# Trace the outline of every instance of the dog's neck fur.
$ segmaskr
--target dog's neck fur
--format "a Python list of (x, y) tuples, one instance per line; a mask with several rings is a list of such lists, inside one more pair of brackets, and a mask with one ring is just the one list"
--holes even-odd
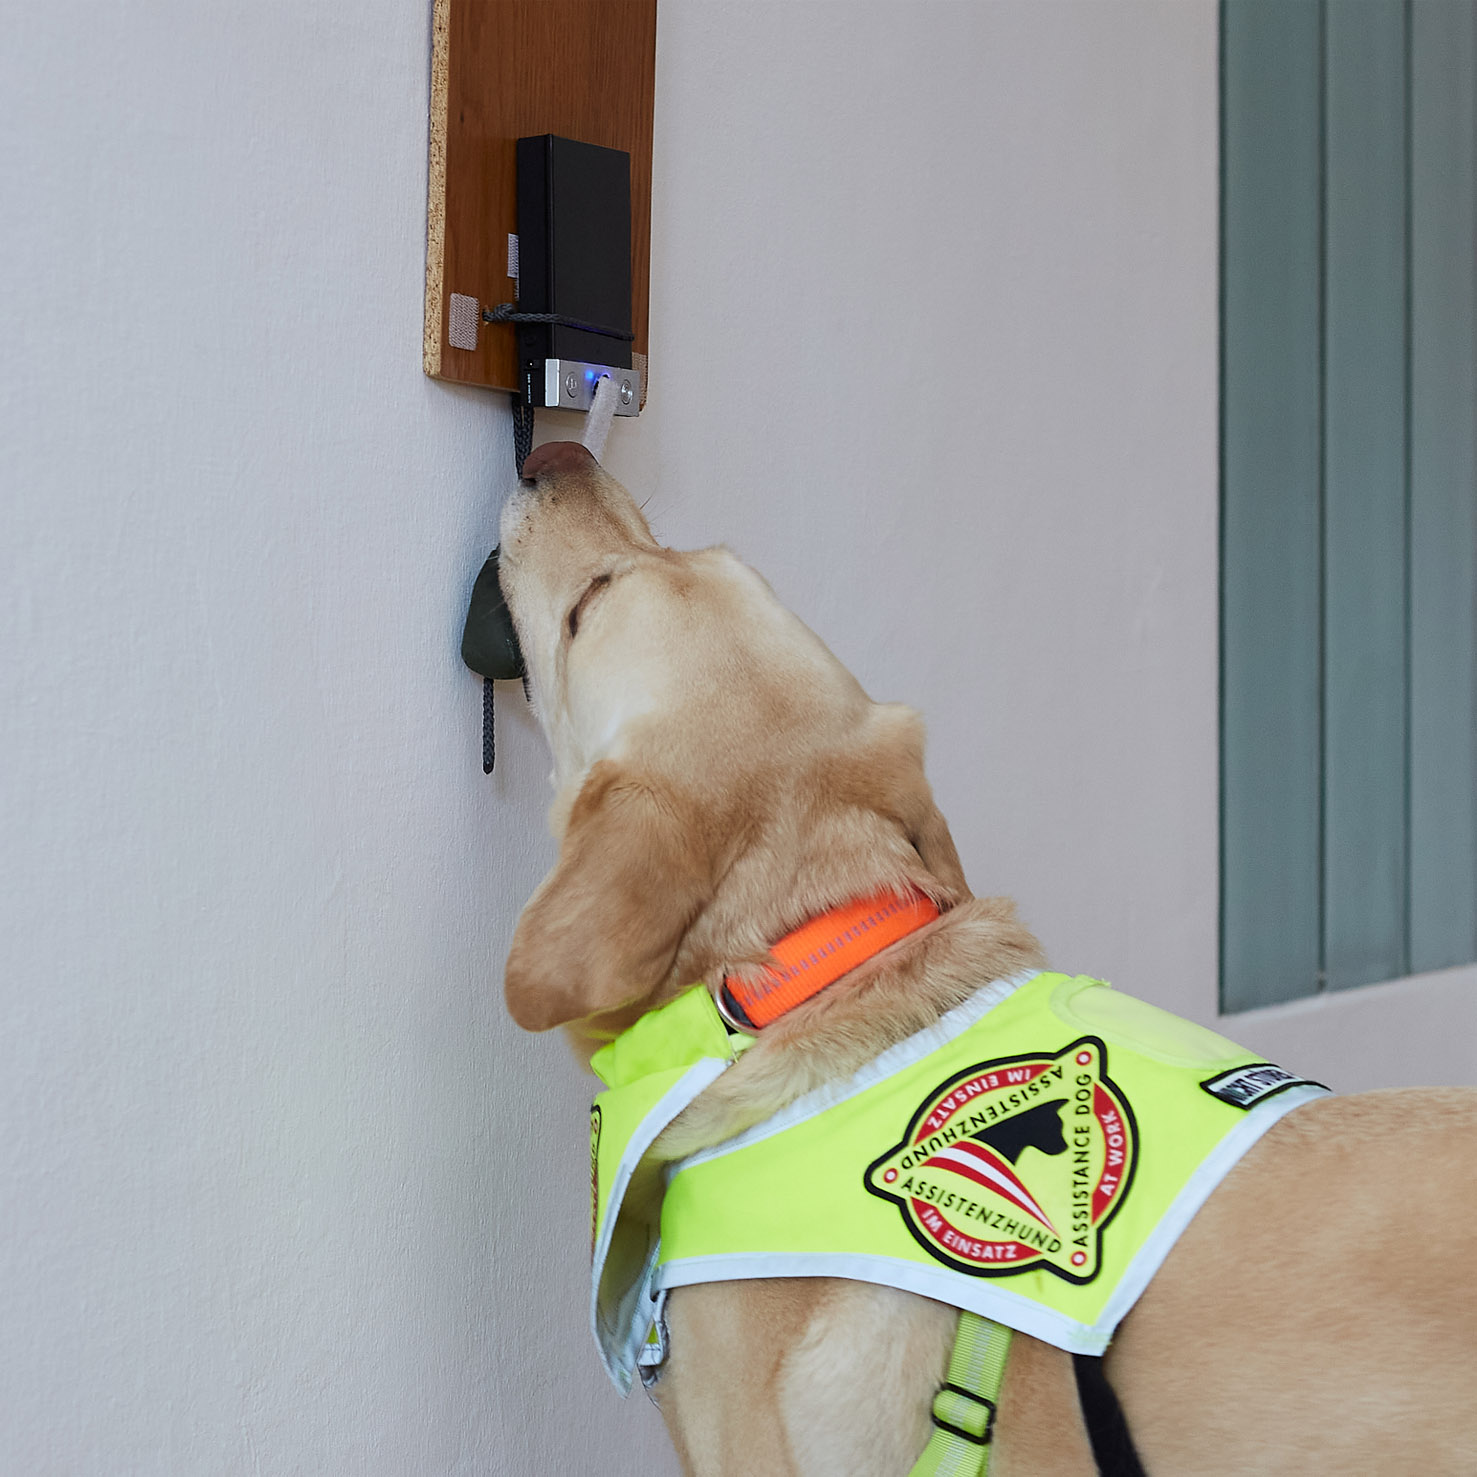
[[(670, 1125), (655, 1147), (659, 1158), (676, 1159), (741, 1132), (818, 1085), (848, 1075), (898, 1041), (924, 1029), (986, 984), (1044, 965), (1042, 950), (1006, 898), (976, 899), (971, 894), (953, 842), (922, 778), (921, 725), (904, 709), (874, 708), (865, 741), (836, 749), (821, 760), (824, 772), (756, 769), (744, 785), (729, 779), (692, 803), (689, 832), (701, 826), (716, 881), (697, 917), (688, 926), (663, 981), (644, 998), (571, 1024), (568, 1034), (582, 1057), (700, 980), (716, 991), (726, 974), (763, 967), (771, 944), (803, 918), (857, 898), (889, 891), (920, 893), (941, 908), (942, 916), (889, 947), (762, 1030), (740, 1060)], [(889, 763), (902, 738), (910, 746), (906, 763)]]
[(754, 1044), (659, 1137), (653, 1154), (669, 1162), (719, 1142), (767, 1118), (798, 1097), (828, 1081), (845, 1078), (892, 1045), (930, 1025), (985, 984), (1045, 965), (1040, 945), (1017, 918), (1013, 902), (1004, 898), (969, 898), (925, 928), (894, 945), (760, 1032)]

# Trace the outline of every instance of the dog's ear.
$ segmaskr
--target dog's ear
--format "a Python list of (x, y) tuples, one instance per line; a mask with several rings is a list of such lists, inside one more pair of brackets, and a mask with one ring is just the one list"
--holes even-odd
[(542, 1031), (650, 996), (668, 974), (685, 933), (712, 892), (711, 866), (696, 808), (659, 781), (608, 759), (593, 766), (570, 811), (557, 863), (522, 911), (505, 969), (505, 1000), (513, 1020), (527, 1030)]
[(925, 728), (917, 712), (903, 704), (887, 703), (873, 706), (859, 754), (861, 792), (875, 809), (894, 818), (938, 885), (938, 901), (954, 906), (972, 897), (951, 833), (936, 804), (924, 770)]
[(956, 904), (971, 896), (959, 856), (946, 822), (938, 809), (926, 780), (922, 780), (921, 785), (912, 791), (902, 818), (909, 838), (929, 872), (948, 889), (951, 901)]

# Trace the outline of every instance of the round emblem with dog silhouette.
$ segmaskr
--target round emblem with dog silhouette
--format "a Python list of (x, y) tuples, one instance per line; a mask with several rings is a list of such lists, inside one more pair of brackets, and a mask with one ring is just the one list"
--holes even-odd
[(1085, 1037), (1055, 1054), (1031, 1054), (977, 1063), (934, 1089), (916, 1110), (901, 1141), (868, 1166), (863, 1180), (868, 1191), (896, 1205), (910, 1234), (932, 1257), (958, 1271), (981, 1276), (1008, 1276), (1039, 1268), (1075, 1283), (1092, 1282), (1100, 1267), (1103, 1233), (1130, 1192), (1139, 1139), (1129, 1103), (1107, 1074), (1107, 1048), (1095, 1037)]

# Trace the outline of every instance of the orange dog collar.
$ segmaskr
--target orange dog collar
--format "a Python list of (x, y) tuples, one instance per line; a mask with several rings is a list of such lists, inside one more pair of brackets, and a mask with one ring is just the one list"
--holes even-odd
[(772, 963), (761, 977), (752, 982), (726, 976), (716, 996), (720, 1011), (737, 1028), (750, 1032), (759, 1030), (897, 941), (941, 916), (934, 902), (914, 892), (905, 896), (889, 891), (829, 909), (787, 934), (770, 948)]

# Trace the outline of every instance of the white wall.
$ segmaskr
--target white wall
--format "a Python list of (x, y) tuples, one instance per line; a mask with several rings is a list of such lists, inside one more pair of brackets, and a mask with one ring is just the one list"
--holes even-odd
[(932, 774), (976, 891), (1012, 892), (1061, 964), (1105, 973), (1157, 1000), (1216, 973), (1216, 36), (1213, 4), (881, 4), (669, 6), (663, 10), (651, 418), (637, 430), (615, 427), (608, 460), (644, 489), (674, 542), (724, 540), (751, 559), (878, 696), (911, 701), (930, 719)]
[[(584, 1331), (584, 1085), (556, 1041), (521, 1039), (500, 1013), (498, 972), (518, 908), (547, 863), (544, 748), (515, 697), (503, 704), (499, 774), (480, 776), (477, 687), (455, 656), (464, 598), (512, 478), (507, 415), (499, 400), (425, 381), (419, 370), (428, 61), (426, 5), (52, 0), (0, 11), (0, 610), (6, 654), (0, 710), (0, 907), (5, 1025), (0, 1051), (0, 1471), (34, 1474), (670, 1472), (655, 1414), (605, 1387)], [(661, 2), (651, 403), (646, 417), (613, 430), (609, 456), (674, 543), (729, 542), (762, 569), (879, 696), (913, 701), (931, 717), (933, 776), (977, 889), (1015, 892), (1057, 959), (1201, 1016), (1213, 1013), (1215, 958), (1215, 28), (1212, 0), (1141, 4)]]
[(478, 688), (455, 650), (468, 582), (490, 543), (512, 456), (505, 402), (431, 383), (420, 374), (429, 36), (427, 5), (50, 0), (0, 17), (0, 414), (4, 418), (0, 593), (6, 656), (0, 712), (5, 1030), (0, 1049), (0, 1471), (9, 1474), (404, 1474), (669, 1471), (665, 1436), (646, 1402), (617, 1403), (590, 1353), (579, 1277), (587, 1240), (585, 1087), (556, 1042), (525, 1040), (502, 1017), (497, 978), (512, 918), (547, 861), (541, 746), (510, 723), (504, 771), (489, 785), (478, 764)]

